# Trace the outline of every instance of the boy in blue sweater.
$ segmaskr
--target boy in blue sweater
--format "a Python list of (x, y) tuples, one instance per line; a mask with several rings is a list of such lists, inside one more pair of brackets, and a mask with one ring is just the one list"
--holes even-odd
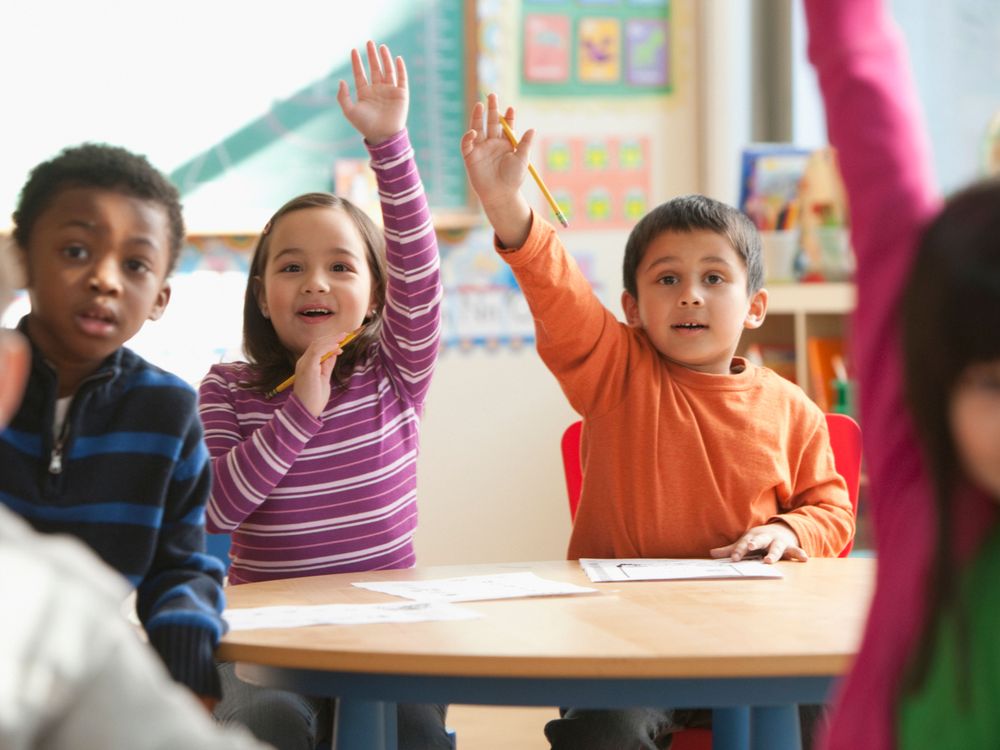
[(122, 346), (147, 321), (161, 316), (171, 295), (167, 278), (176, 262), (185, 233), (177, 191), (146, 159), (116, 147), (85, 143), (35, 167), (24, 186), (13, 219), (13, 238), (25, 272), (32, 311), (17, 325), (32, 347), (32, 366), (23, 402), (6, 430), (0, 434), (0, 501), (27, 519), (39, 531), (69, 533), (81, 539), (137, 589), (137, 612), (151, 643), (176, 681), (188, 686), (211, 709), (221, 693), (212, 654), (223, 631), (222, 566), (204, 552), (204, 508), (210, 489), (210, 468), (193, 390), (177, 377), (155, 367)]

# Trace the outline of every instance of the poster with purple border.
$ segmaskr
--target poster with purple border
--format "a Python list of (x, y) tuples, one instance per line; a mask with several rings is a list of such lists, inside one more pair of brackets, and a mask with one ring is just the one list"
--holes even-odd
[(626, 22), (625, 41), (625, 74), (627, 82), (635, 86), (664, 86), (670, 81), (668, 50), (669, 26), (667, 20), (647, 19), (633, 19)]

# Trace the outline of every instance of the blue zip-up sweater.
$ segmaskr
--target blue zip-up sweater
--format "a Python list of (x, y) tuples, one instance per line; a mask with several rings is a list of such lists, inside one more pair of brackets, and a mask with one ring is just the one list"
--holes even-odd
[[(221, 615), (224, 605), (222, 563), (205, 553), (204, 514), (212, 480), (194, 390), (177, 377), (153, 366), (124, 346), (108, 357), (97, 371), (82, 382), (74, 396), (60, 437), (52, 436), (57, 392), (57, 376), (33, 345), (32, 371), (21, 407), (0, 439), (0, 501), (27, 519), (38, 531), (71, 534), (83, 540), (137, 589), (137, 612), (150, 641), (175, 679), (198, 694), (219, 697), (220, 689), (213, 654), (224, 627)], [(27, 336), (24, 318), (18, 328)]]

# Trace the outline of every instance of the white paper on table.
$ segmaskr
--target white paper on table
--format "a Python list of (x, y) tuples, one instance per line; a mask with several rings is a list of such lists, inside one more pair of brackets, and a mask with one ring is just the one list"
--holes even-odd
[(488, 575), (470, 576), (442, 579), (405, 581), (360, 582), (352, 583), (357, 587), (420, 601), (451, 602), (492, 600), (499, 599), (596, 593), (597, 589), (541, 578), (530, 571)]
[(735, 562), (728, 559), (662, 559), (646, 558), (624, 559), (603, 559), (581, 558), (579, 563), (592, 582), (709, 579), (760, 578), (782, 578), (783, 575), (777, 567), (757, 560), (746, 560)]
[(482, 617), (478, 612), (444, 603), (432, 602), (411, 603), (340, 604), (287, 606), (228, 609), (224, 611), (223, 616), (232, 631), (255, 629), (302, 627), (316, 625), (345, 625), (379, 623), (404, 623), (437, 620), (465, 620)]

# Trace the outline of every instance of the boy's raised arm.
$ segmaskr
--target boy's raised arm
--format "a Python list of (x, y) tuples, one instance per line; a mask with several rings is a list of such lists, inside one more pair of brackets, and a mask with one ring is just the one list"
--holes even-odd
[[(484, 107), (480, 101), (474, 105), (469, 130), (461, 139), (461, 150), (470, 182), (501, 244), (506, 248), (518, 249), (527, 239), (531, 225), (531, 209), (519, 190), (527, 174), (528, 158), (534, 131), (530, 130), (525, 133), (517, 149), (513, 148), (501, 129), (498, 102), (496, 94), (489, 94), (485, 126), (483, 122)], [(511, 127), (515, 116), (513, 107), (509, 107), (504, 116)]]

